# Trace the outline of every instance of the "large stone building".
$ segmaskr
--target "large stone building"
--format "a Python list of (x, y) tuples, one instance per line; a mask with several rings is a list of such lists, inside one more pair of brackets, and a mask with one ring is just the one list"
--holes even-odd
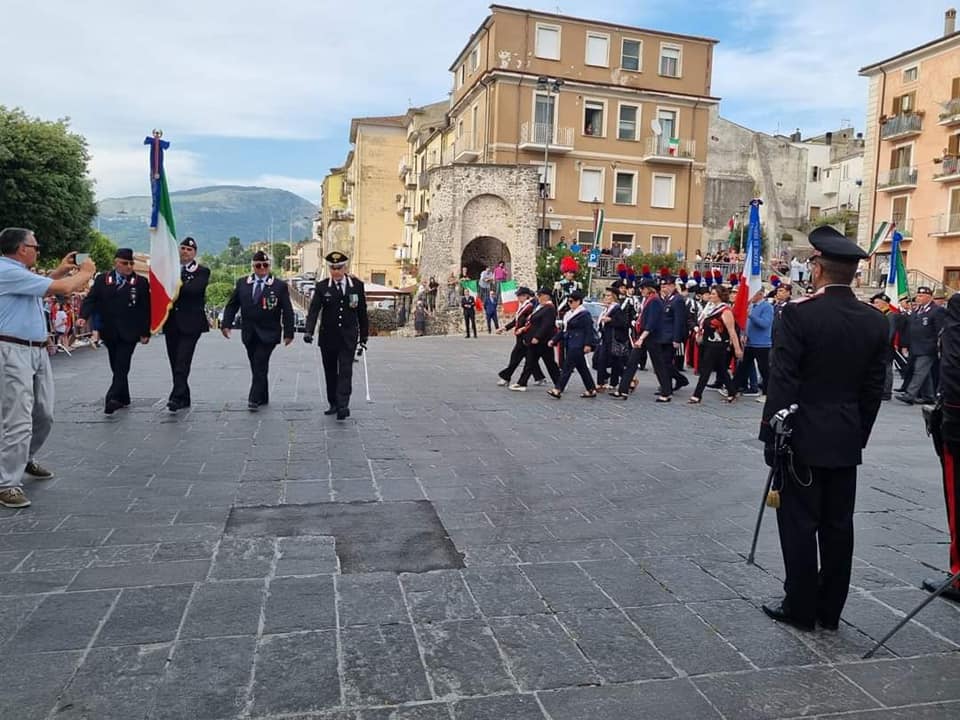
[[(859, 236), (862, 242), (871, 237), (881, 221), (893, 221), (904, 230), (903, 250), (907, 267), (925, 274), (931, 284), (942, 283), (954, 289), (960, 289), (960, 35), (955, 28), (956, 10), (948, 10), (943, 36), (861, 69), (860, 74), (869, 79), (863, 197)], [(878, 253), (878, 265), (889, 264), (889, 245), (885, 243)]]
[[(491, 165), (507, 184), (524, 175), (496, 168), (534, 168), (545, 185), (533, 236), (542, 245), (576, 241), (584, 248), (592, 247), (595, 210), (604, 209), (605, 223), (601, 244), (617, 253), (630, 249), (691, 255), (701, 245), (706, 140), (710, 109), (719, 101), (710, 95), (713, 40), (495, 5), (449, 68), (454, 80), (446, 142), (440, 143), (441, 160), (456, 164)], [(475, 261), (511, 260), (518, 242), (532, 242), (529, 236), (497, 244), (484, 240), (490, 252)], [(515, 188), (487, 182), (487, 192), (504, 202), (503, 212), (516, 214)], [(462, 255), (477, 237), (494, 237), (479, 227), (460, 238)], [(439, 208), (432, 206), (428, 230)]]

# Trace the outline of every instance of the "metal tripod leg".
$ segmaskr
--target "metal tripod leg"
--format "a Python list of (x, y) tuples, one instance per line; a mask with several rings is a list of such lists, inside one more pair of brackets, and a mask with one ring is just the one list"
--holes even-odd
[(960, 581), (960, 570), (945, 581), (923, 601), (907, 615), (866, 653), (863, 655), (863, 659), (868, 659), (896, 633), (924, 608), (953, 584)]

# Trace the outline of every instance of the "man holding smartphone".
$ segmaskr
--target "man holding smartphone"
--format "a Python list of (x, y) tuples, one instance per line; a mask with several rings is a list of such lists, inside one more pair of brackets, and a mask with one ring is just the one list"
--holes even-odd
[(201, 335), (210, 330), (205, 310), (205, 295), (210, 276), (210, 270), (196, 262), (197, 244), (194, 238), (187, 236), (180, 242), (179, 251), (181, 270), (181, 286), (163, 327), (167, 353), (173, 377), (173, 385), (166, 408), (172, 413), (191, 406), (191, 397), (188, 382), (194, 352)]
[(54, 383), (48, 352), (49, 343), (42, 299), (48, 295), (68, 295), (86, 288), (96, 269), (89, 257), (76, 272), (75, 252), (68, 253), (47, 278), (32, 271), (37, 262), (40, 246), (32, 231), (24, 228), (7, 228), (0, 231), (0, 365), (0, 425), (4, 429), (0, 441), (0, 506), (23, 509), (31, 504), (21, 488), (24, 475), (40, 480), (52, 478), (53, 473), (37, 464), (33, 458), (48, 437), (53, 421)]
[(150, 296), (148, 279), (134, 272), (134, 259), (132, 249), (122, 248), (115, 253), (114, 270), (97, 277), (89, 293), (82, 303), (78, 325), (82, 326), (94, 312), (100, 316), (100, 336), (108, 351), (110, 366), (113, 375), (111, 384), (105, 396), (104, 413), (109, 415), (128, 406), (131, 402), (128, 379), (132, 356), (138, 341), (142, 344), (148, 344), (150, 337)]

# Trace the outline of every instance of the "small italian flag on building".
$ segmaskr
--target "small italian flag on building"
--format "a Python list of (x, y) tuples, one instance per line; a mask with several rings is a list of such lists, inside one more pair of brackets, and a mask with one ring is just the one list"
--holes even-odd
[(505, 280), (500, 283), (501, 302), (505, 313), (516, 313), (519, 308), (519, 302), (517, 298), (516, 291), (518, 286), (516, 280)]

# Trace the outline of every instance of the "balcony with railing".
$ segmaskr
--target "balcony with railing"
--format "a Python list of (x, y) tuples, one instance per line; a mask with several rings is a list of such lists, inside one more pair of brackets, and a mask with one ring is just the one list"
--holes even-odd
[(404, 178), (411, 165), (410, 158), (407, 156), (403, 156), (399, 162), (398, 171), (398, 175), (401, 180)]
[(416, 189), (417, 185), (417, 174), (413, 167), (408, 167), (404, 175), (404, 184), (407, 189)]
[(942, 237), (951, 236), (960, 236), (960, 213), (945, 213), (935, 217), (933, 226), (934, 230), (931, 235)]
[(398, 215), (403, 215), (405, 211), (411, 206), (410, 200), (407, 193), (398, 193), (396, 196), (397, 205), (396, 206), (396, 211)]
[(903, 113), (887, 118), (883, 123), (881, 130), (881, 137), (885, 140), (891, 140), (898, 139), (918, 134), (922, 131), (922, 119), (921, 115), (915, 112)]
[(913, 166), (906, 166), (891, 169), (879, 174), (877, 186), (879, 191), (889, 192), (906, 189), (912, 189), (916, 187), (918, 174), (917, 167)]
[(947, 183), (960, 181), (960, 157), (952, 156), (944, 156), (933, 176), (933, 181), (938, 182)]
[(472, 132), (465, 132), (456, 139), (453, 144), (454, 148), (453, 152), (454, 162), (474, 162), (479, 156), (479, 150), (476, 146)]
[(663, 136), (647, 137), (643, 147), (643, 160), (649, 162), (672, 164), (687, 164), (693, 162), (697, 145), (694, 140), (684, 140), (676, 138), (668, 138)]
[(557, 127), (551, 123), (537, 123), (525, 122), (521, 124), (520, 141), (519, 145), (521, 150), (529, 150), (542, 151), (549, 143), (549, 151), (559, 154), (573, 151), (574, 135), (574, 129), (570, 127)]
[(960, 124), (960, 98), (954, 98), (940, 104), (943, 110), (939, 113), (939, 125), (946, 126), (951, 126)]
[(408, 226), (412, 226), (416, 224), (415, 216), (413, 210), (410, 208), (406, 208), (404, 211), (404, 224)]

